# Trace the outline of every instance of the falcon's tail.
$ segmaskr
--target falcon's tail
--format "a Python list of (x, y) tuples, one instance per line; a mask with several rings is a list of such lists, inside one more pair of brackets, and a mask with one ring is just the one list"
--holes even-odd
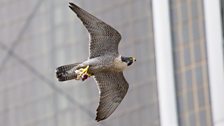
[(80, 64), (81, 63), (76, 63), (72, 64), (61, 66), (56, 69), (56, 76), (58, 79), (58, 81), (64, 81), (74, 79), (78, 76), (77, 75), (75, 72), (70, 71), (71, 69)]

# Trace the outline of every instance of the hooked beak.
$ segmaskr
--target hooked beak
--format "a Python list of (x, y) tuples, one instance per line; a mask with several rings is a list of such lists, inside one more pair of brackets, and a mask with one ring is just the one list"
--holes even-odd
[(136, 61), (136, 58), (132, 57), (132, 60), (135, 61)]

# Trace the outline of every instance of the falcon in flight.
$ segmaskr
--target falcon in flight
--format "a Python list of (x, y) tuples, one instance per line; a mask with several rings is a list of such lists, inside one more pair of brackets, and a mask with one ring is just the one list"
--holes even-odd
[(125, 96), (128, 90), (128, 83), (123, 75), (123, 70), (132, 64), (136, 59), (132, 57), (127, 57), (119, 55), (118, 48), (119, 43), (121, 39), (121, 36), (117, 30), (102, 21), (76, 5), (69, 2), (71, 10), (75, 12), (82, 22), (88, 31), (90, 35), (89, 46), (89, 57), (86, 61), (67, 65), (61, 66), (56, 69), (56, 75), (59, 81), (65, 81), (74, 79), (83, 81), (92, 76), (93, 76), (97, 84), (99, 91), (100, 96), (100, 100), (99, 105), (97, 109), (96, 120), (99, 121), (103, 120), (109, 117), (115, 110), (121, 102)]

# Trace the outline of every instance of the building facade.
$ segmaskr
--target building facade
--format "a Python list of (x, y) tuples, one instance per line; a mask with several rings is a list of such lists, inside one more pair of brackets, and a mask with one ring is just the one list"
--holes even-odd
[(100, 123), (95, 122), (95, 111), (98, 105), (99, 97), (97, 88), (93, 79), (89, 79), (84, 82), (74, 81), (70, 81), (62, 83), (57, 81), (55, 77), (55, 68), (61, 65), (83, 61), (88, 58), (88, 35), (87, 31), (78, 18), (68, 7), (68, 1), (54, 0), (35, 0), (7, 1), (1, 0), (0, 5), (0, 108), (0, 125), (9, 126), (91, 126), (99, 125), (108, 126), (214, 126), (220, 126), (224, 125), (224, 100), (222, 100), (224, 85), (224, 73), (223, 14), (224, 5), (222, 1), (216, 0), (212, 1), (208, 0), (126, 0), (92, 0), (72, 1), (81, 7), (112, 26), (120, 32), (122, 36), (119, 50), (122, 55), (136, 57), (137, 62), (125, 71), (124, 74), (130, 86), (128, 93), (118, 108), (107, 120)]
[[(224, 80), (223, 55), (223, 44), (221, 15), (222, 7), (221, 5), (222, 1), (196, 0), (181, 1), (177, 0), (163, 1), (155, 1), (154, 10), (154, 35), (159, 37), (155, 38), (157, 66), (157, 72), (164, 73), (162, 77), (157, 73), (158, 80), (160, 108), (160, 116), (161, 124), (165, 126), (219, 126), (223, 125), (224, 113), (221, 108), (223, 104), (222, 100), (223, 92), (222, 92)], [(167, 81), (160, 81), (160, 79), (167, 80), (173, 80), (168, 83), (174, 88), (161, 88), (167, 85)], [(167, 72), (174, 76), (166, 76)], [(162, 2), (163, 7), (159, 8)], [(164, 25), (164, 21), (169, 22)], [(166, 65), (163, 62), (168, 61)], [(164, 98), (164, 104), (161, 104)], [(164, 47), (160, 48), (163, 43)], [(167, 38), (165, 40), (159, 38)], [(168, 101), (167, 99), (167, 95), (169, 95)], [(175, 89), (175, 94), (172, 93)]]

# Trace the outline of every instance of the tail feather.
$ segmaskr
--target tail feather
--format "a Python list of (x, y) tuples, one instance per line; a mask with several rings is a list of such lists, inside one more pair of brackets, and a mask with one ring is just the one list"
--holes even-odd
[(72, 64), (61, 66), (56, 69), (56, 76), (58, 79), (58, 81), (64, 81), (74, 79), (78, 76), (75, 74), (75, 72), (70, 71), (71, 69), (80, 64), (81, 63), (75, 63), (73, 64)]

